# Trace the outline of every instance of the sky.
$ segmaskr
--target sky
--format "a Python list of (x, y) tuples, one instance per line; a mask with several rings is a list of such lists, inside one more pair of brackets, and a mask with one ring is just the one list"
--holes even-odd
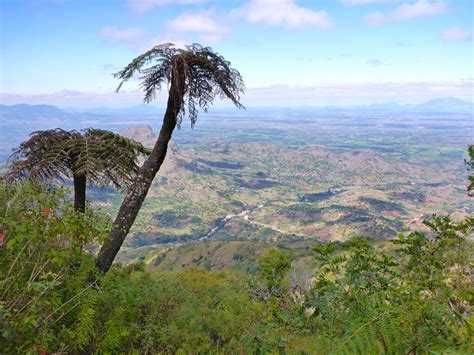
[[(112, 75), (126, 65), (135, 57), (157, 44), (168, 42), (181, 46), (195, 42), (211, 47), (225, 57), (243, 75), (247, 89), (242, 102), (248, 106), (311, 106), (365, 104), (393, 101), (401, 103), (417, 103), (440, 97), (455, 97), (473, 101), (474, 67), (473, 25), (474, 0), (225, 0), (0, 0), (0, 103), (52, 104), (61, 107), (119, 107), (141, 104), (143, 96), (136, 82), (127, 83), (119, 93), (115, 93), (118, 82)], [(159, 95), (153, 105), (162, 107), (166, 94)]]

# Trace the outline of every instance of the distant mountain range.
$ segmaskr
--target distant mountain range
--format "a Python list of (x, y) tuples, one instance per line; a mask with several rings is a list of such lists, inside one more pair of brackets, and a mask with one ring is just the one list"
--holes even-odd
[[(61, 109), (55, 106), (49, 105), (38, 105), (19, 104), (11, 106), (0, 105), (0, 122), (7, 123), (18, 123), (18, 121), (22, 121), (26, 123), (33, 121), (57, 121), (59, 122), (83, 118), (85, 114), (65, 109)], [(92, 112), (91, 114), (87, 114), (87, 116), (95, 116)]]
[[(52, 121), (50, 120), (64, 121), (80, 119), (92, 119), (122, 117), (152, 116), (160, 115), (164, 110), (151, 105), (140, 105), (124, 108), (112, 108), (102, 107), (87, 109), (66, 108), (62, 109), (51, 105), (38, 105), (18, 104), (9, 106), (5, 105), (0, 105), (0, 122), (6, 123), (19, 120), (26, 123), (30, 120), (34, 120), (38, 121), (45, 120)], [(457, 113), (474, 114), (474, 103), (455, 98), (439, 98), (421, 104), (409, 105), (402, 105), (394, 102), (361, 106), (336, 106), (318, 107), (313, 109), (319, 111), (343, 112), (352, 111), (390, 113), (404, 112), (409, 113)]]
[(78, 120), (82, 120), (113, 119), (117, 117), (126, 118), (153, 116), (159, 115), (163, 110), (151, 105), (140, 105), (124, 108), (112, 108), (102, 107), (87, 109), (65, 108), (61, 108), (51, 105), (40, 105), (18, 104), (16, 105), (0, 105), (0, 122), (7, 123), (16, 123), (21, 122), (28, 123), (32, 120), (37, 123), (43, 121), (51, 123), (63, 123), (74, 122)]
[(431, 100), (423, 104), (416, 106), (416, 108), (423, 109), (428, 111), (447, 112), (468, 112), (473, 113), (474, 103), (455, 98), (444, 98), (440, 99)]
[(434, 99), (421, 104), (411, 104), (403, 105), (393, 102), (360, 106), (337, 107), (333, 106), (329, 107), (330, 109), (337, 110), (344, 109), (370, 111), (400, 112), (432, 113), (474, 113), (474, 103), (456, 98), (451, 97), (445, 98)]
[(70, 118), (73, 114), (58, 108), (59, 107), (48, 105), (38, 105), (19, 104), (11, 106), (0, 105), (0, 118), (8, 120), (17, 119), (33, 119), (52, 118), (65, 119)]
[(155, 115), (163, 111), (159, 108), (152, 105), (143, 104), (141, 105), (136, 105), (131, 107), (121, 108), (114, 108), (100, 107), (88, 109), (79, 109), (71, 108), (68, 110), (75, 112), (89, 113), (102, 115), (106, 114), (107, 115)]
[(474, 103), (451, 97), (446, 98), (436, 99), (420, 104), (414, 105), (403, 105), (393, 102), (363, 106), (354, 106), (349, 108), (355, 109), (374, 111), (399, 112), (438, 113), (474, 113)]

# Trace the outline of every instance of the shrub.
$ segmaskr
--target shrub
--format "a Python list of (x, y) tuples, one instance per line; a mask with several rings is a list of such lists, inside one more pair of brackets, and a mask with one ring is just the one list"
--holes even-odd
[(83, 302), (93, 285), (87, 282), (87, 276), (93, 269), (93, 260), (92, 255), (83, 251), (84, 247), (100, 239), (107, 231), (108, 219), (89, 208), (85, 215), (74, 211), (72, 205), (65, 200), (66, 191), (49, 185), (39, 185), (25, 182), (8, 185), (0, 182), (0, 215), (2, 219), (0, 245), (0, 348), (6, 352), (37, 352), (41, 347), (45, 349), (66, 350), (66, 342), (77, 319), (77, 315), (87, 306)]
[(406, 353), (453, 349), (467, 350), (472, 336), (473, 279), (471, 274), (473, 249), (465, 237), (473, 232), (474, 218), (453, 222), (450, 217), (436, 217), (424, 223), (430, 228), (430, 234), (414, 232), (393, 241), (393, 253), (376, 250), (366, 239), (356, 238), (344, 244), (323, 244), (315, 247), (319, 267), (314, 288), (307, 296), (304, 307), (312, 311), (308, 327), (316, 330), (320, 343), (331, 343), (331, 351), (337, 353), (379, 352)]
[(135, 272), (129, 273), (126, 269), (115, 268), (102, 281), (102, 286), (97, 305), (98, 312), (94, 321), (95, 327), (91, 348), (100, 353), (104, 352), (189, 353), (224, 351), (245, 351), (240, 340), (247, 334), (251, 334), (255, 323), (262, 316), (263, 305), (252, 301), (245, 291), (246, 279), (244, 275), (229, 271), (213, 272), (192, 269), (174, 273), (148, 272)]

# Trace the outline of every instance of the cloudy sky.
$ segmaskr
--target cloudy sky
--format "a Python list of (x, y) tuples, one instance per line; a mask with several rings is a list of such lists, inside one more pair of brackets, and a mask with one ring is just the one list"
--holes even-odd
[[(473, 101), (473, 0), (224, 0), (0, 0), (1, 55), (0, 60), (0, 102), (7, 104), (22, 102), (55, 104), (61, 107), (128, 106), (141, 103), (141, 94), (134, 83), (127, 85), (122, 93), (113, 93), (118, 82), (111, 75), (142, 52), (159, 43), (172, 42), (178, 45), (195, 42), (210, 46), (227, 58), (243, 75), (248, 89), (243, 101), (247, 106), (316, 106), (332, 104), (360, 104), (390, 101), (404, 103), (421, 102), (432, 98), (452, 96)], [(156, 106), (163, 105), (163, 97), (157, 97)]]

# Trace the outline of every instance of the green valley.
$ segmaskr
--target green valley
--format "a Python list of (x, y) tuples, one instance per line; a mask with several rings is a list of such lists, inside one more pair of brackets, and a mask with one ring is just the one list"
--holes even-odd
[[(261, 128), (231, 129), (238, 119), (205, 118), (206, 135), (201, 135), (200, 130), (180, 132), (172, 145), (159, 175), (155, 181), (121, 254), (121, 260), (125, 262), (140, 257), (152, 265), (154, 258), (161, 258), (164, 250), (168, 251), (182, 244), (206, 241), (258, 241), (276, 243), (292, 243), (300, 241), (345, 241), (358, 234), (379, 239), (391, 239), (399, 233), (423, 227), (422, 220), (436, 212), (456, 213), (459, 217), (472, 214), (473, 207), (465, 191), (466, 169), (462, 161), (465, 150), (463, 146), (455, 147), (443, 142), (449, 130), (438, 130), (438, 125), (420, 131), (438, 142), (436, 146), (409, 145), (405, 133), (431, 118), (421, 116), (419, 123), (411, 121), (410, 128), (387, 128), (387, 123), (379, 118), (372, 118), (374, 127), (368, 130), (363, 124), (370, 119), (357, 118), (358, 124), (364, 128), (363, 133), (354, 128), (353, 139), (324, 131), (328, 127), (339, 127), (338, 132), (344, 132), (345, 123), (329, 119), (320, 127), (310, 121), (295, 125), (294, 118), (286, 122), (282, 119), (272, 120), (266, 118), (256, 121)], [(126, 129), (124, 134), (149, 146), (156, 139), (149, 125)], [(117, 194), (102, 193), (95, 202), (113, 215), (120, 198)], [(245, 127), (249, 114), (239, 120), (239, 126)], [(137, 248), (145, 255), (131, 251)], [(214, 125), (214, 130), (206, 131), (210, 125)], [(384, 144), (379, 143), (384, 135)]]

